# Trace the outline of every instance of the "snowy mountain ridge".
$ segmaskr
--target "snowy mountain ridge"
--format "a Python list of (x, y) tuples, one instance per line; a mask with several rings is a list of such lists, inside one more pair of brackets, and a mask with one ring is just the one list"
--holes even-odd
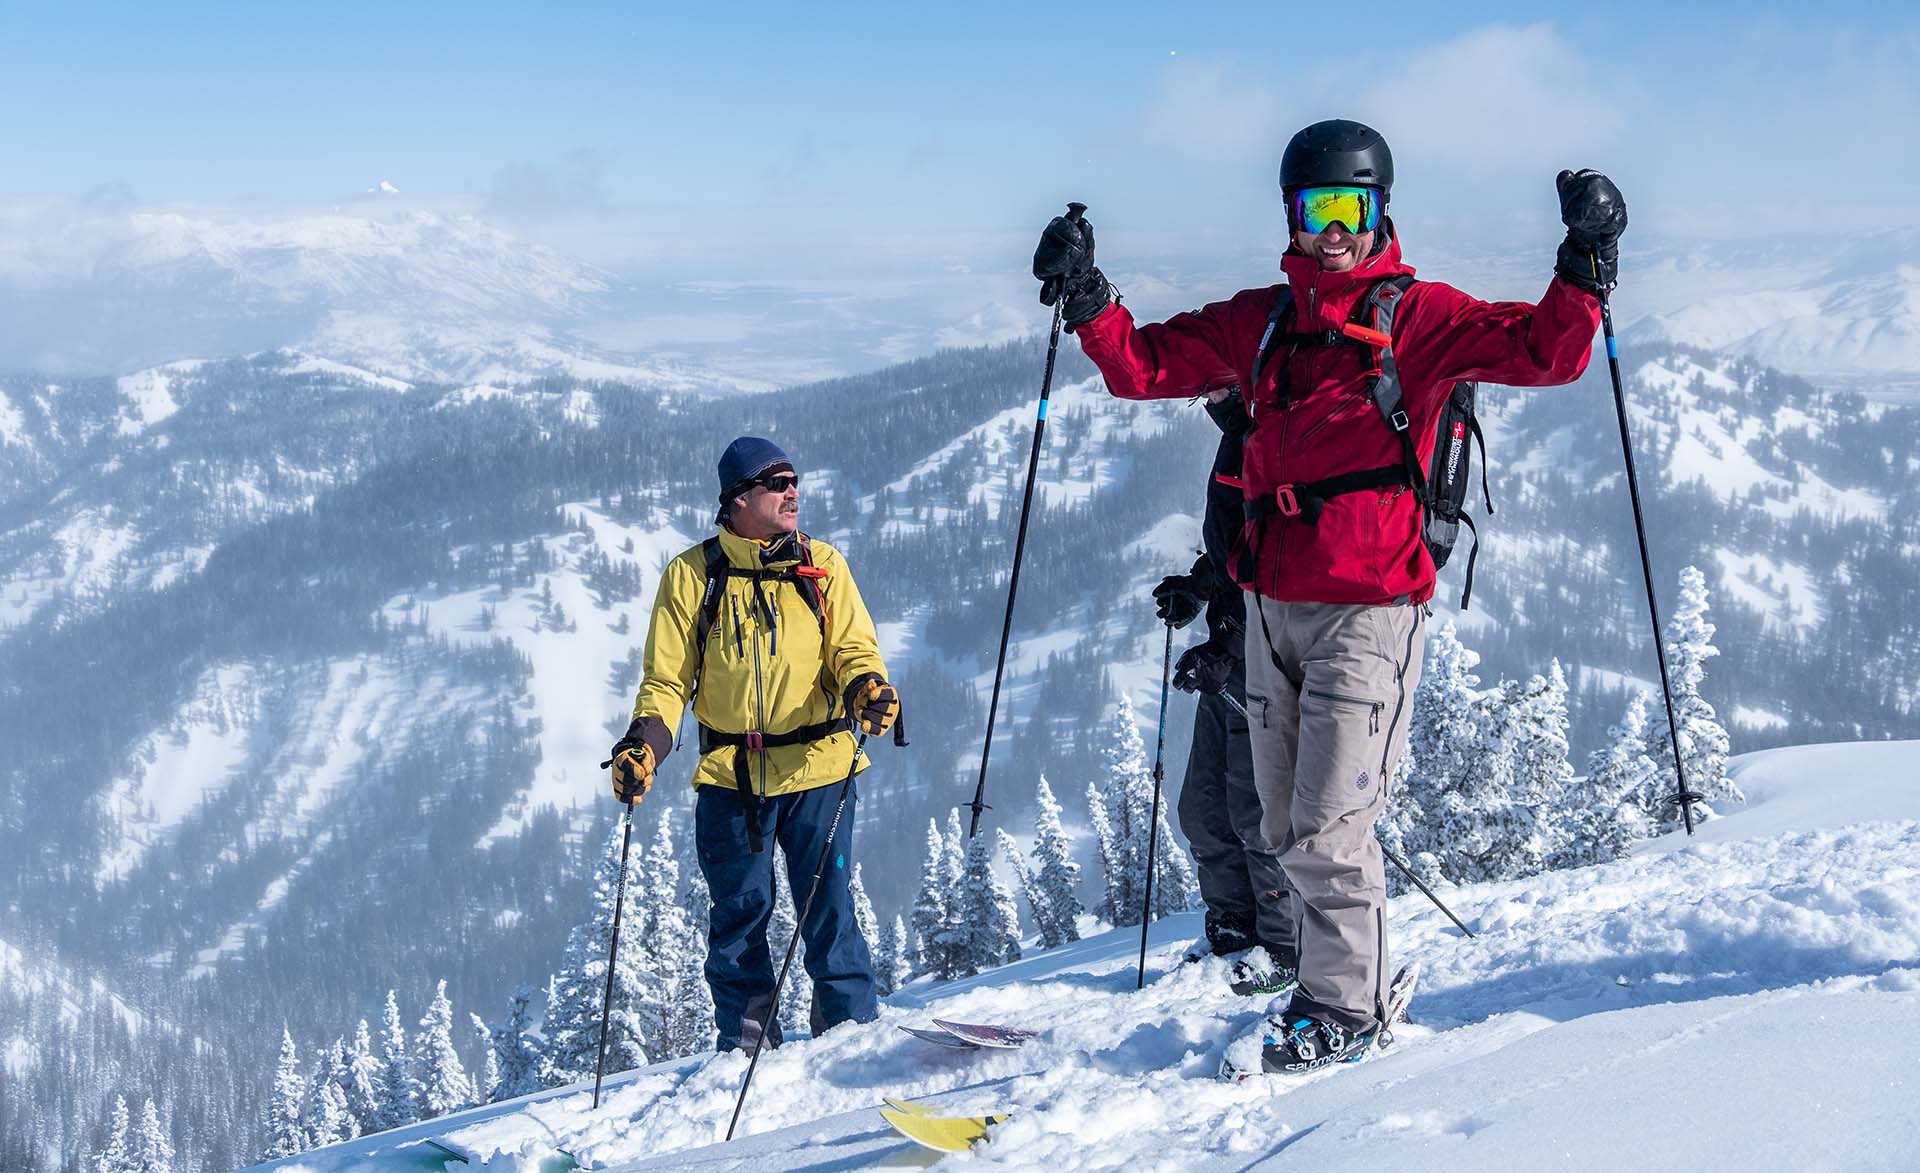
[[(1818, 262), (1796, 257), (1794, 263), (1753, 269), (1738, 256), (1713, 256), (1705, 262), (1708, 273), (1692, 267), (1683, 274), (1689, 287), (1722, 283), (1731, 287), (1639, 319), (1628, 330), (1629, 341), (1682, 343), (1744, 357), (1791, 372), (1849, 386), (1869, 395), (1910, 396), (1920, 389), (1920, 232), (1909, 229), (1878, 233), (1847, 244), (1836, 254), (1822, 246)], [(1741, 279), (1715, 283), (1711, 269), (1722, 266), (1735, 270)], [(1667, 277), (1664, 283), (1677, 288), (1683, 283)]]
[[(1359, 1068), (1230, 1085), (1215, 1075), (1228, 1043), (1255, 1027), (1266, 1003), (1226, 992), (1222, 960), (1180, 966), (1179, 949), (1198, 918), (1171, 917), (1155, 926), (1147, 989), (1133, 990), (1135, 934), (1119, 930), (944, 986), (916, 985), (888, 1000), (879, 1022), (792, 1043), (762, 1057), (738, 1141), (719, 1143), (746, 1061), (739, 1053), (674, 1061), (614, 1077), (598, 1113), (578, 1085), (319, 1150), (262, 1168), (332, 1171), (402, 1167), (425, 1135), (440, 1135), (509, 1167), (559, 1146), (595, 1170), (915, 1168), (928, 1156), (877, 1122), (881, 1096), (923, 1099), (951, 1113), (1013, 1112), (971, 1155), (975, 1162), (1017, 1168), (1327, 1168), (1619, 1168), (1625, 1153), (1640, 1167), (1741, 1170), (1757, 1167), (1903, 1168), (1913, 1161), (1911, 1055), (1920, 1035), (1920, 800), (1908, 783), (1920, 765), (1920, 742), (1800, 746), (1743, 756), (1733, 770), (1750, 800), (1693, 843), (1676, 834), (1616, 863), (1442, 893), (1477, 934), (1468, 941), (1416, 893), (1393, 902), (1391, 940), (1395, 962), (1419, 960), (1423, 972), (1411, 1019), (1390, 1048)], [(1017, 1051), (936, 1050), (896, 1029), (934, 1017), (1015, 1024), (1041, 1033)], [(1682, 1089), (1711, 1087), (1719, 1111), (1697, 1112)], [(1872, 1047), (1806, 1045), (1809, 1031), (1840, 1040), (1871, 1036)]]

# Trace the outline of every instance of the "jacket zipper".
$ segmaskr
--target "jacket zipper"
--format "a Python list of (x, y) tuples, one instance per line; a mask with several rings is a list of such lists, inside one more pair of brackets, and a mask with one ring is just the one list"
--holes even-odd
[[(755, 689), (756, 720), (755, 731), (763, 735), (766, 727), (761, 650), (758, 630), (755, 631), (753, 656)], [(767, 753), (763, 750), (757, 754), (759, 770), (759, 787), (760, 797), (764, 798), (767, 794)], [(760, 625), (760, 617), (756, 614), (756, 630)]]
[(1366, 708), (1370, 711), (1370, 733), (1377, 734), (1379, 730), (1379, 719), (1385, 708), (1384, 702), (1311, 689), (1306, 689), (1305, 695), (1335, 703)]

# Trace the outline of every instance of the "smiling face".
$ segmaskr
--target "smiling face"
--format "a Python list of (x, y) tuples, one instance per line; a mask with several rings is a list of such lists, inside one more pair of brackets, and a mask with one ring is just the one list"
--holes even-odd
[(1351, 233), (1337, 220), (1318, 235), (1299, 230), (1295, 234), (1295, 244), (1305, 254), (1315, 259), (1324, 272), (1349, 272), (1372, 252), (1377, 232)]
[(744, 495), (736, 497), (729, 515), (729, 526), (740, 536), (755, 540), (766, 541), (797, 530), (799, 492), (797, 476), (790, 472), (765, 478), (784, 485), (782, 491), (777, 491), (762, 483), (753, 484)]

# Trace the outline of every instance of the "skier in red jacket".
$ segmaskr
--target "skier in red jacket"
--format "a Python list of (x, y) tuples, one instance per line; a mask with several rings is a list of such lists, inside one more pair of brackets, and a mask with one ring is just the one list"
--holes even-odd
[[(1381, 135), (1360, 123), (1332, 119), (1299, 131), (1284, 151), (1280, 176), (1292, 241), (1281, 261), (1287, 284), (1250, 290), (1158, 324), (1137, 325), (1093, 261), (1093, 232), (1083, 218), (1059, 217), (1047, 226), (1033, 264), (1046, 305), (1063, 298), (1062, 317), (1118, 398), (1188, 398), (1237, 384), (1253, 422), (1242, 472), (1248, 516), (1235, 550), (1235, 574), (1252, 596), (1246, 626), (1247, 695), (1263, 827), (1295, 890), (1300, 980), (1284, 1013), (1270, 1019), (1267, 1070), (1304, 1070), (1364, 1053), (1384, 1023), (1387, 975), (1383, 857), (1372, 831), (1406, 738), (1408, 710), (1420, 670), (1435, 567), (1422, 535), (1436, 422), (1457, 382), (1477, 380), (1517, 387), (1571, 383), (1585, 369), (1600, 316), (1599, 294), (1613, 287), (1626, 210), (1618, 189), (1598, 171), (1562, 172), (1557, 181), (1567, 236), (1557, 255), (1554, 276), (1538, 304), (1483, 302), (1439, 282), (1413, 282), (1387, 209), (1393, 178), (1392, 158)], [(1383, 370), (1396, 373), (1398, 398), (1375, 404)], [(1291, 308), (1271, 317), (1284, 294)]]

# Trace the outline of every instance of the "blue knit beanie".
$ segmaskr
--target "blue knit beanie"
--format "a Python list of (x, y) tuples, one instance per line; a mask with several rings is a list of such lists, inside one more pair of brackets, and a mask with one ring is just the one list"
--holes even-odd
[(773, 441), (758, 437), (742, 436), (731, 442), (718, 462), (718, 478), (723, 499), (744, 482), (750, 481), (777, 467), (794, 468), (790, 459)]

